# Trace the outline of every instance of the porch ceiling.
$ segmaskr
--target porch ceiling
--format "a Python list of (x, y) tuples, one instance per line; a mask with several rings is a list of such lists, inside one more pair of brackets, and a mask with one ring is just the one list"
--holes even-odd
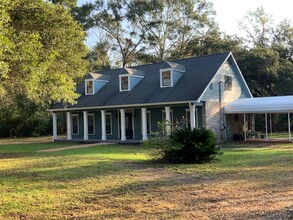
[(250, 98), (246, 98), (235, 100), (235, 101), (228, 104), (224, 107), (224, 113), (227, 114), (249, 113), (284, 113), (293, 112), (293, 96), (277, 96), (273, 97), (268, 97)]

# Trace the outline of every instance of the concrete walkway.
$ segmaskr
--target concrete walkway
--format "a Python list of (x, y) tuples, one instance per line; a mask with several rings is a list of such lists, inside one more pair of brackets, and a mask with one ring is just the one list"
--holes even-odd
[(66, 150), (72, 149), (76, 149), (89, 147), (96, 146), (105, 145), (112, 144), (114, 143), (109, 142), (111, 143), (99, 143), (89, 144), (75, 145), (66, 147), (58, 148), (50, 149), (35, 151), (38, 152), (54, 152)]

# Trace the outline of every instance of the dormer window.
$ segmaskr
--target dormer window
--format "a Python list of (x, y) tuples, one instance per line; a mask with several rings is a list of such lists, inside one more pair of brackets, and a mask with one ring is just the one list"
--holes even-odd
[(162, 88), (169, 87), (173, 87), (179, 80), (183, 75), (186, 70), (184, 66), (179, 64), (166, 61), (162, 66), (160, 69), (160, 87)]
[(98, 91), (104, 86), (108, 83), (111, 77), (111, 76), (98, 73), (88, 73), (85, 80), (85, 95), (92, 95), (96, 93)]
[(129, 77), (127, 76), (120, 76), (120, 91), (129, 91)]
[(86, 88), (85, 89), (86, 95), (90, 95), (94, 94), (94, 85), (93, 80), (86, 80)]
[(120, 92), (129, 91), (133, 89), (144, 77), (144, 71), (126, 67), (122, 69), (119, 76), (119, 88)]
[(161, 74), (161, 87), (168, 87), (172, 86), (171, 79), (171, 70), (164, 70), (166, 71), (162, 71)]

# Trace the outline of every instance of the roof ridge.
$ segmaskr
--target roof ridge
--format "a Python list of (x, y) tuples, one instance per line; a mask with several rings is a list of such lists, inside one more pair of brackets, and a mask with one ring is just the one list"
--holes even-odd
[(104, 70), (100, 70), (94, 71), (95, 73), (101, 71), (106, 71), (121, 70), (125, 68), (131, 68), (147, 66), (151, 65), (162, 64), (162, 65), (167, 62), (176, 62), (186, 60), (193, 59), (204, 58), (202, 57), (216, 56), (220, 55), (227, 54), (227, 55), (231, 53), (231, 51), (225, 51), (227, 52), (223, 52), (214, 54), (201, 55), (201, 56), (190, 57), (174, 60), (167, 60), (154, 63), (150, 63), (138, 65), (132, 66), (122, 67), (111, 69)]

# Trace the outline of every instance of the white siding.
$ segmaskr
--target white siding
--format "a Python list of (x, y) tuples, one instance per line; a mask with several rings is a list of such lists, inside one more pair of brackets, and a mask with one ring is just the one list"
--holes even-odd
[[(228, 63), (224, 63), (220, 68), (215, 76), (211, 82), (213, 85), (211, 90), (209, 86), (203, 95), (201, 101), (208, 101), (219, 102), (219, 84), (221, 87), (221, 101), (224, 103), (229, 103), (237, 99), (242, 98), (248, 98), (249, 94), (247, 93), (245, 85), (238, 72), (235, 67), (232, 66), (234, 65), (229, 65)], [(224, 91), (225, 76), (229, 76), (232, 77), (232, 90), (230, 91)], [(221, 82), (220, 84), (218, 83)]]

